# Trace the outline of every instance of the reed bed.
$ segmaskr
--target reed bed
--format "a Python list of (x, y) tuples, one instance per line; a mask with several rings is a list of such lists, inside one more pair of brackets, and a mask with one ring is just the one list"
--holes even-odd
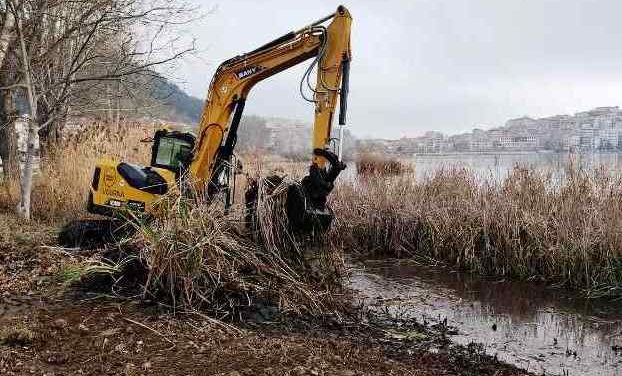
[(602, 170), (593, 171), (569, 170), (564, 181), (555, 181), (550, 174), (516, 167), (503, 182), (480, 181), (473, 172), (463, 169), (444, 169), (418, 182), (411, 173), (388, 179), (382, 177), (361, 179), (340, 185), (333, 201), (338, 220), (334, 229), (341, 246), (362, 257), (390, 256), (436, 262), (440, 261), (454, 267), (485, 275), (491, 275), (529, 280), (539, 280), (580, 289), (592, 295), (622, 295), (622, 178), (613, 176)]
[(385, 155), (365, 153), (358, 156), (356, 163), (357, 171), (359, 175), (372, 175), (393, 176), (412, 172), (412, 166), (409, 164), (394, 158), (389, 157)]
[[(282, 311), (317, 314), (338, 307), (344, 266), (340, 250), (323, 246), (318, 240), (305, 246), (291, 231), (283, 215), (284, 185), (294, 179), (288, 178), (279, 186), (266, 190), (265, 180), (261, 180), (261, 191), (256, 206), (258, 225), (253, 233), (248, 232), (244, 223), (243, 204), (226, 212), (218, 198), (209, 203), (193, 198), (165, 197), (160, 206), (160, 217), (150, 220), (130, 215), (127, 220), (137, 231), (111, 249), (105, 249), (93, 258), (72, 267), (67, 279), (71, 282), (124, 294), (140, 292), (145, 298), (155, 299), (183, 309), (202, 308), (219, 317), (242, 315), (245, 310), (253, 311), (265, 307), (277, 307)], [(84, 207), (96, 160), (103, 156), (148, 165), (151, 145), (139, 141), (153, 134), (152, 126), (138, 123), (125, 123), (117, 127), (105, 124), (91, 124), (67, 137), (55, 151), (44, 158), (38, 166), (33, 193), (33, 213), (36, 221), (58, 225), (89, 216)], [(12, 212), (18, 197), (17, 185), (6, 181), (0, 194), (0, 207), (8, 213)], [(261, 158), (251, 159), (247, 169), (254, 172), (254, 178), (265, 174), (267, 164)], [(284, 174), (283, 167), (277, 162), (277, 173)], [(238, 188), (238, 195), (244, 192)]]
[[(531, 169), (515, 168), (505, 180), (483, 180), (470, 171), (462, 169), (444, 169), (418, 181), (409, 165), (387, 168), (387, 163), (363, 168), (360, 159), (358, 178), (340, 179), (330, 199), (336, 216), (326, 244), (326, 238), (302, 238), (293, 233), (284, 219), (283, 199), (284, 187), (304, 174), (306, 162), (284, 166), (282, 162), (249, 157), (245, 170), (253, 180), (273, 170), (287, 177), (274, 187), (260, 186), (256, 215), (259, 226), (253, 235), (243, 232), (242, 210), (226, 214), (216, 206), (171, 204), (163, 217), (138, 226), (139, 232), (130, 242), (147, 266), (149, 278), (145, 286), (147, 295), (165, 294), (169, 300), (182, 305), (212, 304), (222, 311), (247, 304), (249, 296), (256, 302), (266, 300), (287, 310), (318, 312), (333, 304), (343, 277), (343, 250), (362, 258), (390, 256), (442, 263), (479, 274), (530, 280), (539, 280), (583, 290), (592, 295), (622, 295), (622, 178), (601, 170), (569, 169), (562, 180)], [(138, 141), (152, 134), (151, 127), (138, 124), (122, 124), (119, 128), (96, 123), (62, 142), (63, 146), (42, 160), (32, 196), (35, 220), (58, 224), (86, 216), (85, 200), (95, 160), (103, 155), (148, 164), (150, 145)], [(0, 209), (12, 213), (17, 197), (16, 186), (8, 182), (0, 189)], [(243, 189), (237, 188), (238, 203), (243, 202)]]

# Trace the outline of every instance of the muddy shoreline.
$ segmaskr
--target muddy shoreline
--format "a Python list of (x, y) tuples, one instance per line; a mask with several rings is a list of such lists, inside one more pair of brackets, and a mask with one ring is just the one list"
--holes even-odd
[(467, 346), (454, 345), (448, 336), (454, 329), (440, 325), (426, 326), (414, 321), (394, 320), (377, 315), (357, 313), (343, 317), (306, 318), (279, 316), (268, 322), (251, 322), (244, 324), (217, 323), (198, 313), (172, 313), (168, 310), (134, 301), (119, 302), (107, 299), (77, 300), (68, 294), (64, 299), (53, 301), (38, 300), (36, 304), (25, 305), (0, 319), (3, 343), (0, 347), (0, 373), (8, 375), (37, 374), (99, 374), (236, 375), (275, 374), (281, 375), (379, 375), (383, 374), (522, 375), (523, 371), (502, 363), (484, 353), (481, 347), (475, 344)]
[(459, 331), (451, 337), (453, 341), (464, 345), (474, 342), (481, 343), (488, 354), (537, 374), (615, 376), (622, 370), (622, 302), (606, 298), (588, 299), (573, 291), (540, 283), (513, 281), (496, 278), (486, 278), (441, 267), (431, 267), (406, 260), (368, 260), (356, 268), (351, 279), (354, 288), (367, 298), (366, 304), (372, 308), (389, 312), (394, 316), (412, 318), (431, 323), (447, 323)]
[(262, 375), (521, 375), (527, 373), (485, 354), (481, 346), (474, 344), (466, 346), (452, 344), (451, 335), (455, 329), (442, 325), (425, 325), (415, 320), (400, 320), (364, 310), (355, 310), (341, 315), (314, 318), (278, 315), (247, 323), (218, 322), (199, 313), (172, 312), (168, 309), (134, 300), (109, 299), (101, 295), (78, 293), (58, 280), (58, 274), (62, 266), (72, 262), (72, 256), (53, 248), (37, 246), (26, 241), (18, 246), (0, 247), (0, 375), (42, 374), (65, 375), (85, 374), (90, 375)]

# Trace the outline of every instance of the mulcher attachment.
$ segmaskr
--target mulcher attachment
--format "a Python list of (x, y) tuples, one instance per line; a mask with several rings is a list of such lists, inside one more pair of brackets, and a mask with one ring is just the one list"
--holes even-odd
[[(347, 167), (335, 154), (328, 150), (316, 149), (314, 154), (325, 158), (330, 165), (326, 168), (320, 167), (316, 164), (312, 164), (309, 169), (309, 174), (298, 183), (290, 185), (287, 190), (287, 195), (285, 203), (290, 229), (296, 232), (310, 233), (326, 231), (330, 226), (334, 217), (333, 212), (327, 204), (327, 198), (334, 187), (334, 182), (337, 176)], [(251, 182), (246, 193), (247, 223), (252, 226), (255, 221), (258, 186), (257, 182)], [(282, 183), (282, 178), (275, 176), (265, 178), (269, 186), (276, 187)]]
[(301, 180), (300, 184), (291, 185), (288, 190), (287, 205), (287, 211), (290, 222), (295, 229), (308, 232), (317, 230), (322, 231), (326, 231), (330, 226), (334, 217), (333, 212), (327, 204), (327, 199), (334, 187), (334, 183), (339, 174), (346, 168), (346, 165), (338, 159), (337, 155), (328, 150), (319, 149), (315, 149), (314, 154), (325, 158), (329, 164), (326, 168), (321, 168), (316, 164), (312, 164), (309, 169), (309, 174)]

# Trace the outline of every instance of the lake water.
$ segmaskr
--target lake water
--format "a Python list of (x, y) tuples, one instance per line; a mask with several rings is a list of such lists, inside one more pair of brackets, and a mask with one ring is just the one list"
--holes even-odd
[(467, 153), (463, 154), (425, 155), (416, 155), (413, 159), (415, 167), (415, 172), (418, 178), (422, 178), (437, 170), (445, 168), (466, 168), (472, 171), (482, 178), (502, 179), (516, 166), (533, 168), (551, 174), (555, 177), (561, 178), (568, 167), (572, 166), (584, 169), (591, 169), (603, 167), (612, 172), (616, 173), (622, 171), (622, 153), (559, 153), (534, 152), (530, 153), (473, 154)]
[(570, 291), (546, 287), (524, 282), (497, 281), (437, 268), (420, 266), (406, 261), (384, 260), (367, 262), (356, 267), (351, 278), (351, 285), (371, 308), (385, 309), (397, 316), (416, 318), (421, 322), (437, 323), (447, 319), (448, 325), (456, 327), (460, 333), (450, 337), (454, 341), (465, 345), (471, 342), (482, 343), (489, 354), (537, 374), (604, 376), (622, 375), (622, 301), (581, 299)]
[[(451, 338), (458, 343), (467, 344), (473, 341), (484, 344), (487, 352), (505, 361), (538, 374), (622, 376), (622, 302), (605, 299), (589, 300), (579, 297), (576, 292), (549, 288), (530, 283), (487, 280), (476, 276), (435, 268), (424, 267), (401, 261), (379, 261), (367, 263), (356, 269), (352, 277), (352, 287), (374, 307), (387, 308), (396, 315), (406, 315), (430, 322), (438, 322), (447, 319), (449, 324), (458, 328), (459, 334)], [(603, 168), (616, 175), (622, 172), (622, 153), (504, 153), (500, 154), (470, 154), (418, 155), (408, 160), (414, 162), (416, 178), (421, 179), (441, 169), (467, 168), (481, 178), (500, 181), (516, 166), (527, 167), (551, 174), (556, 181), (562, 180), (568, 167), (573, 167), (588, 170)]]

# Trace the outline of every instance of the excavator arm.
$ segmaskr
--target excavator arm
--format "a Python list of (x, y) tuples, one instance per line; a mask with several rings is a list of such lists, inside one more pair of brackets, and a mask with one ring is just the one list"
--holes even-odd
[[(313, 97), (306, 99), (315, 103), (315, 114), (312, 143), (313, 153), (309, 176), (302, 181), (306, 196), (311, 198), (311, 203), (318, 209), (322, 209), (336, 177), (345, 167), (340, 158), (329, 150), (332, 124), (338, 97), (341, 105), (340, 124), (345, 125), (349, 68), (351, 57), (350, 43), (351, 15), (345, 7), (339, 6), (336, 12), (297, 31), (291, 32), (251, 52), (229, 59), (219, 66), (210, 85), (208, 96), (199, 125), (197, 140), (189, 168), (195, 187), (201, 189), (207, 186), (208, 196), (219, 189), (218, 178), (230, 161), (237, 139), (237, 133), (245, 103), (251, 89), (259, 82), (307, 60), (314, 59), (301, 82), (301, 93), (304, 97), (303, 86), (307, 84), (313, 92)], [(315, 87), (309, 84), (309, 76), (314, 67), (318, 67)], [(330, 20), (328, 27), (321, 25)]]
[[(206, 192), (208, 200), (222, 190), (230, 190), (228, 178), (233, 171), (232, 158), (244, 105), (251, 89), (259, 82), (307, 60), (314, 59), (301, 82), (301, 92), (304, 97), (303, 86), (307, 85), (314, 95), (307, 99), (315, 104), (315, 116), (312, 145), (313, 154), (308, 176), (288, 188), (287, 209), (291, 224), (297, 228), (326, 228), (332, 220), (332, 214), (326, 203), (327, 197), (333, 188), (335, 179), (345, 167), (340, 157), (328, 148), (331, 138), (331, 129), (338, 98), (341, 105), (339, 123), (345, 125), (349, 64), (351, 58), (350, 43), (351, 14), (341, 5), (336, 12), (297, 31), (291, 32), (255, 50), (228, 60), (219, 66), (211, 83), (196, 137), (192, 134), (162, 129), (156, 132), (153, 139), (152, 158), (150, 166), (143, 166), (104, 156), (96, 162), (89, 190), (87, 206), (89, 212), (114, 217), (126, 211), (156, 214), (161, 197), (180, 188), (182, 195), (190, 185), (198, 192)], [(62, 244), (76, 244), (100, 232), (100, 224), (94, 222), (85, 227), (83, 222), (77, 221), (75, 226), (69, 225), (61, 232)], [(257, 184), (252, 184), (247, 194), (247, 204), (257, 197)], [(318, 70), (314, 86), (309, 80), (314, 67)]]

